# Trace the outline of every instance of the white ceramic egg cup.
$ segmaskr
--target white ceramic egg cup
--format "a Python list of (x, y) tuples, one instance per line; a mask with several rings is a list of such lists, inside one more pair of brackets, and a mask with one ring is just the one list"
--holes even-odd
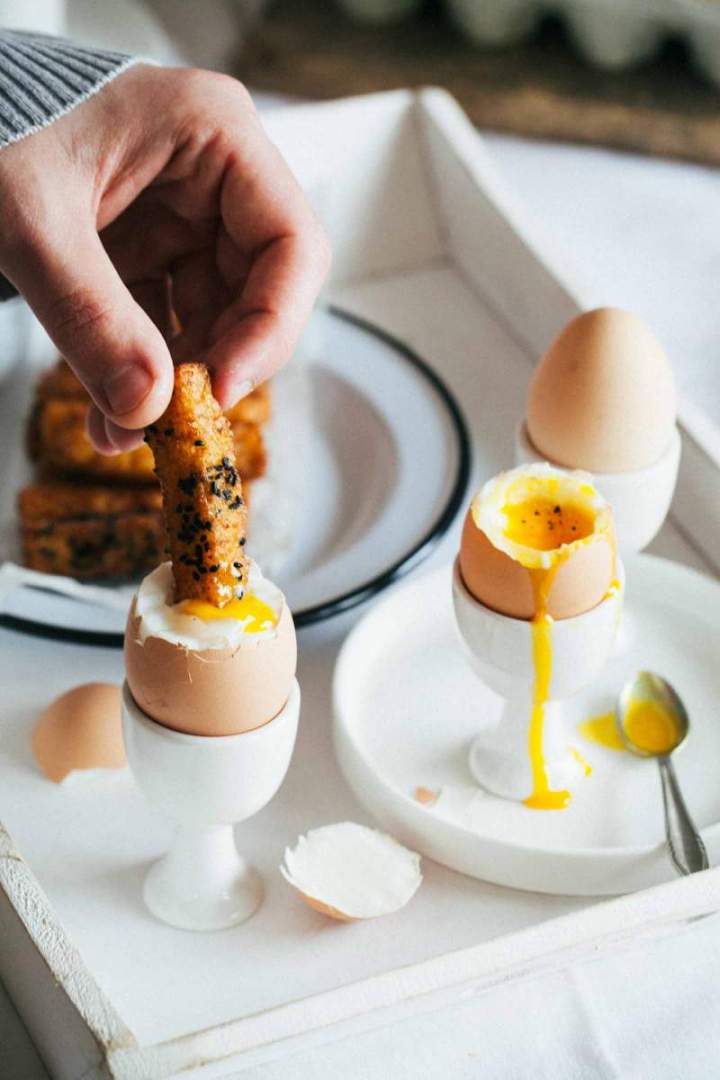
[[(665, 452), (657, 461), (646, 468), (618, 473), (591, 473), (597, 489), (612, 507), (618, 543), (618, 549), (622, 555), (634, 554), (644, 549), (656, 535), (665, 521), (676, 485), (681, 452), (681, 438), (676, 426)], [(517, 429), (515, 437), (515, 465), (547, 461), (530, 441), (525, 422)]]
[(156, 723), (138, 707), (126, 683), (123, 687), (123, 727), (128, 763), (145, 798), (179, 825), (172, 849), (151, 867), (145, 879), (143, 894), (148, 909), (161, 921), (186, 930), (209, 931), (233, 926), (249, 918), (262, 903), (264, 891), (261, 877), (237, 852), (232, 825), (252, 817), (274, 797), (286, 774), (295, 742), (300, 706), (300, 688), (295, 679), (286, 705), (272, 721), (251, 731), (229, 736), (199, 736), (178, 732)]
[[(528, 740), (535, 680), (531, 622), (499, 614), (479, 602), (465, 587), (456, 558), (452, 586), (455, 621), (465, 653), (474, 669), (489, 688), (506, 700), (497, 724), (481, 733), (472, 743), (469, 760), (470, 770), (481, 788), (502, 798), (521, 801), (531, 794), (533, 787)], [(555, 621), (552, 626), (552, 669), (549, 698), (544, 711), (543, 748), (550, 789), (571, 791), (585, 774), (585, 766), (573, 749), (577, 741), (572, 724), (564, 723), (562, 699), (568, 698), (589, 684), (599, 675), (611, 652), (620, 617), (624, 587), (624, 572), (618, 559), (619, 587), (588, 612), (572, 618)]]

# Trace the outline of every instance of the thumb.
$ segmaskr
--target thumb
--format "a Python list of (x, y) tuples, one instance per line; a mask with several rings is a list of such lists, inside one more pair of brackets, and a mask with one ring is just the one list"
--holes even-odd
[(7, 273), (28, 302), (60, 352), (78, 376), (103, 414), (122, 428), (139, 429), (156, 420), (166, 408), (172, 392), (173, 366), (168, 347), (161, 333), (131, 295), (114, 268), (91, 221), (80, 226), (67, 210), (59, 228), (35, 228), (33, 238), (15, 247)]

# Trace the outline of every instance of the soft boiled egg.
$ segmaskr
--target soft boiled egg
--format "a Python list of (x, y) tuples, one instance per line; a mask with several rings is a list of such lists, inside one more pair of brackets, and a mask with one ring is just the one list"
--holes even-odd
[(586, 473), (568, 472), (543, 463), (522, 466), (491, 479), (473, 500), (465, 521), (460, 548), (460, 571), (468, 590), (482, 603), (501, 614), (529, 620), (542, 611), (554, 619), (570, 618), (589, 610), (603, 599), (615, 577), (615, 537), (611, 510)]
[(491, 479), (474, 499), (464, 525), (459, 556), (460, 573), (469, 592), (482, 604), (508, 617), (531, 620), (534, 681), (528, 740), (533, 786), (524, 803), (532, 809), (561, 809), (571, 800), (569, 791), (550, 789), (543, 747), (544, 711), (549, 695), (553, 661), (553, 621), (573, 618), (589, 611), (620, 586), (616, 579), (616, 548), (612, 511), (585, 472), (568, 472), (543, 463), (522, 466)]
[(638, 470), (657, 463), (670, 444), (675, 424), (676, 394), (671, 366), (658, 340), (640, 317), (620, 309), (607, 307), (583, 313), (570, 322), (549, 347), (536, 368), (528, 394), (527, 433), (536, 450), (549, 461), (570, 468), (585, 469), (599, 474)]
[(220, 608), (195, 599), (173, 604), (173, 577), (170, 563), (164, 563), (144, 579), (132, 604), (125, 636), (125, 661), (128, 685), (136, 702), (147, 715), (162, 725), (185, 733), (212, 736), (236, 734), (258, 728), (275, 717), (286, 704), (296, 672), (297, 651), (293, 619), (282, 592), (251, 562), (245, 594)]

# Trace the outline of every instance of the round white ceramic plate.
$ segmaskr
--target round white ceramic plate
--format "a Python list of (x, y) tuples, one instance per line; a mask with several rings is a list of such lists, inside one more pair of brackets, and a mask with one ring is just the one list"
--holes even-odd
[[(470, 442), (460, 409), (438, 375), (409, 348), (370, 325), (336, 310), (322, 316), (315, 347), (304, 359), (311, 413), (302, 452), (299, 504), (294, 514), (291, 548), (274, 578), (286, 594), (298, 626), (344, 611), (377, 593), (424, 558), (450, 525), (464, 498), (470, 470)], [(85, 599), (24, 587), (6, 597), (0, 623), (32, 633), (95, 644), (121, 645), (127, 606), (126, 594), (112, 606), (95, 603), (88, 592)], [(287, 481), (278, 476), (277, 485), (299, 483), (296, 474)]]
[[(577, 735), (576, 746), (592, 766), (593, 774), (577, 786), (571, 805), (563, 811), (539, 812), (483, 793), (474, 783), (467, 766), (469, 744), (483, 725), (494, 721), (500, 700), (469, 670), (456, 639), (451, 604), (451, 567), (399, 587), (370, 610), (348, 637), (337, 663), (334, 691), (336, 753), (343, 773), (359, 799), (382, 825), (410, 847), (451, 868), (502, 885), (557, 894), (580, 895), (618, 894), (672, 879), (675, 873), (665, 849), (662, 800), (656, 763), (604, 748)], [(573, 724), (609, 710), (624, 680), (641, 667), (656, 670), (671, 680), (687, 705), (693, 727), (687, 743), (677, 752), (677, 772), (691, 812), (702, 830), (712, 864), (720, 856), (720, 583), (682, 566), (643, 554), (628, 562), (626, 609), (633, 621), (632, 645), (612, 658), (597, 684), (567, 705)], [(419, 786), (440, 794), (434, 805), (421, 805), (413, 795)]]

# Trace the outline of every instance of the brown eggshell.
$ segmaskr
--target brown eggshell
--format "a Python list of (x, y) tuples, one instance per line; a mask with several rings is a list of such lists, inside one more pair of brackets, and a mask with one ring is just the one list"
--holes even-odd
[(306, 903), (316, 911), (337, 921), (351, 923), (359, 920), (355, 917), (347, 915), (338, 909), (303, 892), (299, 890), (299, 894)]
[(91, 683), (74, 688), (53, 701), (39, 717), (31, 737), (31, 747), (37, 763), (48, 779), (59, 783), (70, 773), (77, 770), (122, 768), (126, 763), (122, 731), (120, 688), (113, 684)]
[(670, 443), (676, 414), (676, 395), (672, 371), (667, 357), (658, 340), (640, 318), (617, 308), (601, 308), (577, 316), (558, 336), (540, 360), (529, 387), (527, 416), (527, 431), (536, 449), (553, 463), (600, 473), (624, 472), (650, 466), (659, 459)]
[(143, 644), (140, 639), (140, 621), (133, 601), (125, 636), (125, 660), (128, 685), (136, 702), (146, 714), (164, 726), (190, 734), (217, 736), (237, 734), (262, 726), (278, 714), (288, 699), (296, 669), (297, 649), (293, 620), (287, 605), (283, 606), (275, 637), (246, 635), (241, 645), (235, 648), (189, 650), (158, 637), (147, 637)]
[[(483, 531), (478, 529), (470, 510), (466, 517), (462, 534), (459, 558), (461, 575), (469, 592), (484, 605), (502, 614), (521, 619), (531, 619), (535, 613), (535, 600), (530, 571), (494, 546)], [(570, 618), (592, 609), (604, 598), (615, 576), (615, 553), (611, 534), (599, 533), (595, 539), (578, 547), (556, 571), (548, 596), (547, 613), (557, 620)]]

